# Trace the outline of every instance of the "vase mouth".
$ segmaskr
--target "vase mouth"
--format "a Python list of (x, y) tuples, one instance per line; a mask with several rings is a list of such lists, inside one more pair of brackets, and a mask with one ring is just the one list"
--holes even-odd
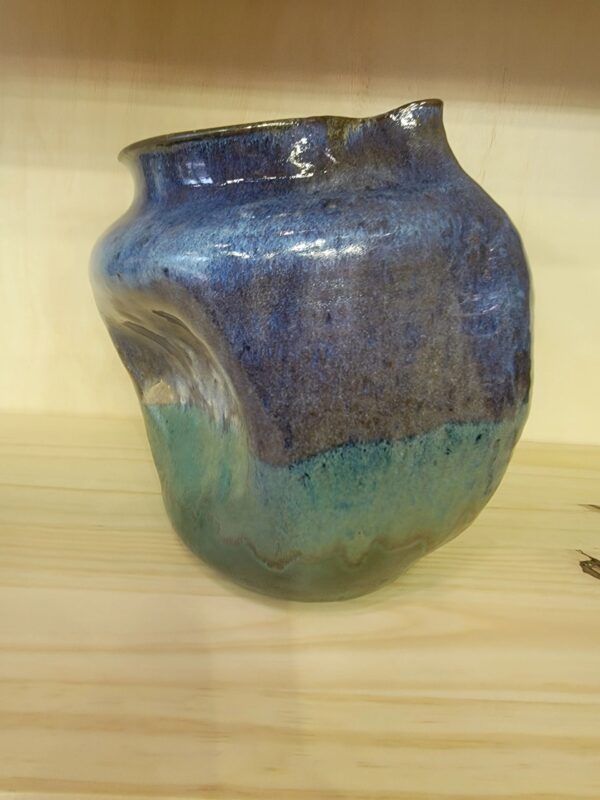
[(334, 115), (321, 115), (287, 118), (178, 132), (160, 135), (133, 142), (121, 150), (118, 157), (120, 161), (127, 161), (142, 154), (166, 150), (181, 144), (221, 139), (255, 132), (284, 131), (313, 124), (336, 128), (351, 127), (376, 123), (385, 120), (397, 122), (407, 128), (415, 128), (419, 126), (421, 112), (437, 111), (440, 115), (443, 108), (443, 100), (432, 98), (407, 103), (381, 114), (365, 117), (354, 117)]

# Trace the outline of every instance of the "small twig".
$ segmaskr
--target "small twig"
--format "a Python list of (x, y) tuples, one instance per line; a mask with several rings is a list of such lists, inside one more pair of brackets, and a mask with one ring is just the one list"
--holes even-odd
[(579, 562), (581, 568), (584, 573), (600, 580), (600, 559), (591, 556), (579, 549), (578, 552), (587, 558)]

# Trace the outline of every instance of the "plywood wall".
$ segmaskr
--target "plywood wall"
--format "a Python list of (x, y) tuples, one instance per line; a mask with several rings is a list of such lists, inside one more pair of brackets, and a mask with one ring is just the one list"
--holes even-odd
[(118, 415), (137, 414), (133, 391), (98, 317), (88, 284), (87, 261), (96, 236), (129, 204), (130, 179), (115, 157), (121, 147), (134, 139), (171, 131), (290, 116), (320, 114), (369, 115), (417, 98), (440, 97), (446, 101), (445, 119), (449, 140), (462, 164), (507, 210), (523, 235), (535, 282), (535, 395), (526, 435), (533, 439), (600, 443), (600, 57), (600, 2), (511, 2), (280, 0), (171, 0), (167, 3), (150, 0), (5, 0), (0, 3), (0, 261), (1, 313), (0, 409)]

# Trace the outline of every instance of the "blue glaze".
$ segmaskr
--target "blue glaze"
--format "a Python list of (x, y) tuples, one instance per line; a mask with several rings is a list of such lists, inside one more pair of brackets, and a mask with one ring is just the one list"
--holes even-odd
[[(440, 101), (422, 101), (371, 119), (313, 118), (173, 135), (132, 145), (121, 154), (136, 178), (136, 198), (129, 212), (107, 232), (95, 250), (92, 271), (97, 300), (112, 337), (141, 397), (168, 505), (180, 533), (198, 551), (241, 581), (264, 590), (305, 598), (346, 596), (373, 586), (400, 566), (393, 558), (367, 565), (361, 579), (353, 572), (354, 589), (337, 575), (332, 554), (340, 531), (357, 512), (349, 500), (357, 490), (336, 453), (361, 452), (361, 479), (390, 486), (415, 486), (414, 509), (426, 508), (430, 482), (438, 479), (434, 451), (423, 444), (458, 431), (468, 432), (458, 450), (466, 471), (455, 492), (429, 541), (433, 547), (458, 529), (453, 507), (467, 507), (471, 518), (490, 495), (481, 488), (469, 495), (471, 433), (482, 434), (497, 484), (522, 424), (530, 390), (529, 275), (519, 237), (503, 211), (460, 169), (445, 140)], [(238, 458), (253, 465), (244, 496), (248, 531), (242, 537), (229, 506), (228, 466), (207, 483), (202, 477), (202, 457), (192, 462), (181, 439), (169, 436), (162, 417), (186, 430), (190, 419), (225, 438), (234, 431)], [(289, 476), (324, 457), (330, 470), (305, 486), (298, 504), (320, 542), (301, 539), (295, 564), (308, 563), (286, 589), (285, 569), (272, 584), (270, 543), (276, 541), (290, 512), (276, 498), (294, 491), (276, 475)], [(372, 552), (391, 536), (393, 514), (403, 515), (375, 486), (364, 504)], [(240, 562), (208, 555), (209, 541), (233, 539), (250, 547), (260, 566), (249, 578)], [(412, 452), (416, 441), (424, 454), (407, 470), (397, 462), (383, 480), (375, 463), (388, 444), (394, 453)], [(500, 431), (501, 459), (493, 455), (493, 431)], [(395, 536), (412, 541), (409, 527), (399, 522)], [(202, 523), (208, 508), (218, 528)], [(349, 507), (336, 506), (326, 487)], [(288, 524), (289, 547), (298, 524)], [(212, 436), (209, 453), (220, 452)], [(249, 516), (253, 502), (261, 511)]]

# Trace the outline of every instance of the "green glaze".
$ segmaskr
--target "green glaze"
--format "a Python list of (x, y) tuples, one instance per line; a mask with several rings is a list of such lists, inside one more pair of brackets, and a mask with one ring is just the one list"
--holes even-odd
[(244, 432), (238, 424), (218, 422), (196, 405), (174, 404), (143, 405), (147, 430), (172, 524), (192, 550), (244, 586), (267, 593), (302, 600), (333, 600), (359, 595), (395, 578), (413, 561), (461, 532), (477, 515), (496, 488), (504, 472), (526, 416), (526, 407), (515, 417), (498, 422), (447, 423), (431, 431), (396, 441), (346, 444), (287, 466), (265, 464), (250, 452)]

